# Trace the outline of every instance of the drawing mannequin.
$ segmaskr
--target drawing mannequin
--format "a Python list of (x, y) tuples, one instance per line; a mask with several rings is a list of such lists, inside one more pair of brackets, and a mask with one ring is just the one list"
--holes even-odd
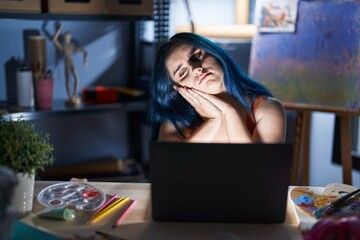
[[(74, 106), (75, 105), (79, 105), (81, 101), (79, 96), (76, 95), (77, 91), (79, 80), (73, 61), (72, 56), (77, 51), (83, 52), (84, 56), (84, 65), (88, 64), (87, 63), (88, 59), (87, 51), (73, 43), (71, 39), (71, 35), (68, 31), (64, 35), (64, 42), (65, 43), (61, 44), (58, 39), (62, 30), (62, 26), (61, 24), (53, 38), (53, 41), (55, 45), (64, 55), (65, 72), (66, 88), (68, 96), (68, 99), (65, 101), (66, 105)], [(70, 73), (72, 76), (74, 81), (73, 88), (71, 88), (70, 77)]]

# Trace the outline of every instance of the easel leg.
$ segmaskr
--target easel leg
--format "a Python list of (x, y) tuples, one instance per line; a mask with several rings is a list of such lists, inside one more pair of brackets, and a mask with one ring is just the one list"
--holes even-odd
[(301, 137), (302, 130), (301, 132), (302, 127), (303, 117), (303, 112), (297, 111), (296, 110), (295, 127), (293, 143), (293, 157), (292, 168), (291, 185), (300, 185), (299, 177), (300, 171), (301, 173), (300, 160), (300, 155), (301, 141), (302, 135)]
[(302, 129), (303, 133), (302, 134), (301, 148), (302, 158), (302, 170), (301, 174), (302, 178), (302, 185), (304, 186), (308, 186), (309, 184), (309, 168), (310, 170), (309, 163), (310, 142), (310, 136), (311, 116), (311, 112), (309, 111), (304, 112), (304, 113)]
[(310, 139), (311, 111), (297, 111), (295, 130), (294, 143), (293, 163), (292, 182), (293, 185), (302, 185), (307, 186), (309, 183), (309, 159)]
[(340, 118), (340, 128), (341, 150), (341, 157), (342, 167), (343, 179), (343, 183), (346, 184), (352, 185), (352, 165), (351, 146), (351, 142), (350, 121), (350, 116), (348, 115), (341, 115)]

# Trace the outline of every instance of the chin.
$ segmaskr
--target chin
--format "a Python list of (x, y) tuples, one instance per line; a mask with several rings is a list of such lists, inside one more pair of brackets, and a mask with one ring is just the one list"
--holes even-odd
[(225, 88), (224, 89), (223, 85), (217, 84), (207, 84), (206, 89), (202, 90), (205, 92), (209, 94), (216, 95), (222, 93), (227, 92)]

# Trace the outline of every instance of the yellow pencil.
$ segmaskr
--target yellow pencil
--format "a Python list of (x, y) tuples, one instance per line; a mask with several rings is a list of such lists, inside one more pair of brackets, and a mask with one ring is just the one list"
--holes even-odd
[(125, 198), (120, 198), (116, 200), (112, 203), (107, 206), (102, 210), (95, 215), (89, 219), (87, 223), (90, 224), (98, 222), (98, 221), (112, 212), (127, 202), (130, 199), (127, 197)]

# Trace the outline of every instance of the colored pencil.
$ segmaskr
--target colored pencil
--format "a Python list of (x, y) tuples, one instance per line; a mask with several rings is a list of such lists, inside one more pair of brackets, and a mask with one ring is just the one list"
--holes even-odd
[(113, 228), (115, 228), (119, 225), (121, 221), (124, 217), (136, 203), (136, 200), (130, 199), (121, 209), (120, 213), (118, 217), (114, 223), (113, 226)]
[(98, 222), (101, 219), (111, 213), (115, 210), (117, 209), (125, 203), (127, 202), (129, 198), (125, 197), (127, 198), (120, 198), (114, 201), (99, 212), (92, 218), (89, 219), (87, 223), (90, 224)]
[(118, 194), (117, 193), (115, 194), (107, 201), (99, 208), (91, 215), (89, 219), (93, 218), (95, 215), (96, 215), (107, 206), (116, 198), (117, 198)]

